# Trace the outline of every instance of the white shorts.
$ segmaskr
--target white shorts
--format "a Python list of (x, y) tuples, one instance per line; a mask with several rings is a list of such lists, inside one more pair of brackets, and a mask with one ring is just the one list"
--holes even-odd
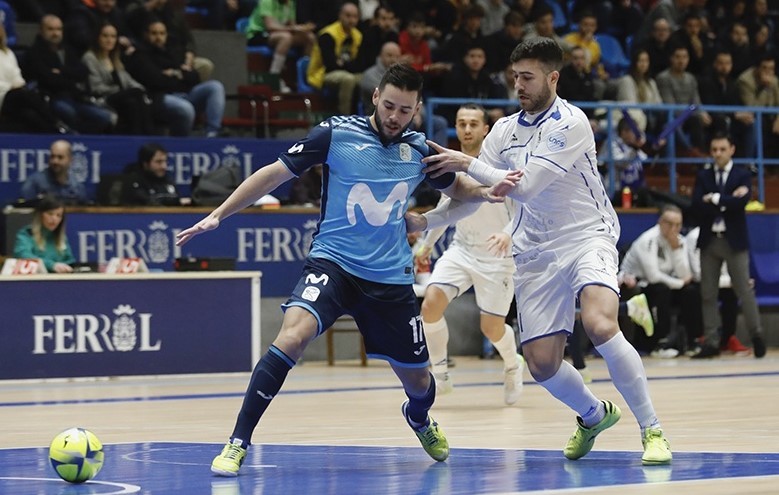
[(503, 258), (479, 259), (474, 257), (466, 250), (456, 245), (451, 245), (436, 262), (428, 284), (434, 284), (446, 294), (450, 302), (473, 286), (475, 291), (476, 302), (481, 312), (505, 317), (508, 313), (514, 293), (512, 278), (514, 270), (514, 262), (509, 258)]
[(572, 332), (575, 315), (576, 299), (583, 288), (588, 285), (602, 285), (610, 288), (618, 294), (617, 274), (618, 270), (618, 253), (611, 239), (595, 239), (562, 248), (534, 252), (514, 257), (517, 269), (514, 275), (520, 337), (522, 343), (560, 332)]

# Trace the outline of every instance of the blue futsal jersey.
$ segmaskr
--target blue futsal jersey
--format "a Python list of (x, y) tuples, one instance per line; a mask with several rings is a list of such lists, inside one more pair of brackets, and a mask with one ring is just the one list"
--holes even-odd
[(414, 279), (412, 251), (407, 241), (404, 215), (408, 208), (409, 199), (416, 188), (423, 180), (427, 180), (437, 189), (446, 188), (454, 182), (455, 176), (452, 172), (432, 180), (420, 171), (425, 167), (420, 160), (431, 153), (423, 134), (407, 130), (397, 139), (385, 145), (366, 116), (331, 117), (310, 131), (308, 135), (279, 156), (279, 160), (298, 176), (313, 165), (323, 164), (321, 215), (309, 256), (331, 260), (353, 275), (370, 281), (391, 284), (412, 284)]

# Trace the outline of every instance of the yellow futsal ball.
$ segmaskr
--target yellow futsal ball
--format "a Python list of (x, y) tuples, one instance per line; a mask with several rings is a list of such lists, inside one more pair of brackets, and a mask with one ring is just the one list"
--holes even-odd
[(49, 451), (49, 455), (52, 466), (59, 476), (66, 481), (73, 483), (81, 483), (94, 478), (102, 468), (104, 457), (103, 447), (99, 439), (91, 432), (82, 428), (71, 428), (60, 433), (52, 440)]

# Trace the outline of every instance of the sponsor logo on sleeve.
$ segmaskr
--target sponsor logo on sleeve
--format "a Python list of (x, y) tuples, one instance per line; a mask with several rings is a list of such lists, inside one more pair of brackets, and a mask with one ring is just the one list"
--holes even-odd
[(551, 151), (559, 151), (565, 148), (567, 143), (566, 137), (563, 133), (559, 132), (555, 132), (547, 138), (547, 148)]

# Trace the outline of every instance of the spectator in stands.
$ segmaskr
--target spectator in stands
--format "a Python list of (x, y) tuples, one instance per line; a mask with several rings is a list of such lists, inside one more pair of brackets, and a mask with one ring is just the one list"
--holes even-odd
[[(661, 97), (664, 103), (682, 105), (701, 104), (697, 81), (694, 75), (687, 71), (689, 56), (687, 49), (682, 46), (677, 46), (673, 50), (670, 62), (670, 67), (657, 75), (656, 80)], [(689, 116), (682, 128), (689, 134), (689, 139), (680, 132), (676, 133), (685, 146), (683, 152), (689, 156), (698, 157), (706, 156), (703, 151), (705, 143), (704, 129), (712, 123), (711, 117), (707, 112), (698, 110)]]
[(644, 20), (644, 12), (636, 1), (632, 0), (615, 0), (610, 24), (604, 25), (600, 23), (607, 32), (615, 36), (622, 44), (630, 56), (631, 48), (627, 43), (630, 36), (631, 39), (639, 30)]
[(599, 43), (594, 37), (598, 27), (596, 15), (591, 11), (582, 11), (578, 23), (578, 31), (574, 31), (564, 36), (564, 40), (573, 47), (577, 46), (585, 49), (585, 65), (584, 69), (588, 72), (594, 72), (597, 77), (597, 83), (599, 94), (598, 99), (600, 99), (605, 89), (605, 84), (603, 81), (607, 80), (609, 76), (601, 62), (601, 48)]
[(202, 112), (205, 116), (205, 137), (215, 137), (219, 135), (225, 106), (225, 93), (222, 83), (215, 80), (201, 81), (199, 73), (182, 58), (177, 58), (176, 52), (166, 49), (167, 29), (162, 21), (152, 21), (147, 28), (144, 40), (132, 56), (128, 59), (127, 68), (132, 77), (143, 85), (154, 99), (162, 95), (163, 107), (171, 135), (178, 136), (187, 136), (192, 132), (196, 114)]
[(655, 21), (659, 19), (665, 19), (668, 23), (671, 32), (675, 31), (682, 25), (684, 17), (693, 4), (693, 0), (664, 0), (656, 3), (654, 7), (650, 10), (645, 18), (640, 30), (636, 35), (636, 39), (643, 42), (650, 36), (650, 32), (655, 26)]
[(670, 42), (671, 33), (672, 35), (670, 24), (666, 19), (660, 18), (655, 21), (650, 35), (648, 39), (635, 45), (634, 49), (634, 53), (642, 50), (648, 53), (650, 60), (649, 68), (651, 77), (655, 77), (661, 72), (668, 69), (673, 48)]
[(612, 202), (615, 206), (622, 206), (622, 194), (626, 187), (633, 198), (632, 207), (645, 207), (650, 205), (650, 196), (646, 185), (643, 166), (648, 157), (642, 149), (646, 141), (644, 135), (637, 135), (627, 118), (622, 118), (617, 124), (617, 133), (610, 142), (611, 147), (607, 150), (607, 140), (598, 154), (600, 168), (607, 165), (612, 158), (618, 174), (615, 192)]
[(481, 34), (486, 37), (498, 33), (504, 28), (506, 16), (512, 11), (505, 0), (477, 0), (475, 3), (483, 8), (484, 16), (481, 21)]
[(215, 65), (211, 60), (196, 55), (196, 47), (194, 38), (183, 14), (182, 6), (176, 6), (168, 0), (131, 0), (125, 9), (127, 20), (127, 24), (134, 35), (136, 39), (144, 39), (149, 22), (160, 21), (165, 24), (167, 35), (166, 47), (173, 55), (176, 60), (183, 60), (187, 70), (194, 70), (199, 74), (201, 82), (210, 79)]
[(750, 60), (755, 61), (763, 58), (769, 56), (775, 59), (777, 58), (777, 54), (776, 49), (771, 37), (769, 24), (764, 23), (756, 25), (751, 33)]
[(88, 200), (83, 183), (78, 180), (70, 173), (72, 158), (70, 142), (58, 140), (51, 143), (47, 169), (39, 171), (29, 176), (22, 186), (21, 191), (21, 198), (27, 201), (35, 201), (44, 196), (53, 196), (65, 204), (69, 205), (80, 204), (87, 204)]
[(52, 15), (46, 15), (41, 20), (39, 33), (33, 45), (26, 52), (22, 68), (25, 79), (31, 82), (36, 82), (39, 91), (50, 99), (50, 105), (55, 114), (69, 126), (80, 132), (104, 133), (110, 132), (116, 122), (115, 114), (90, 102), (86, 87), (88, 76), (88, 70), (81, 61), (80, 56), (75, 50), (63, 43), (63, 25), (61, 19)]
[[(498, 99), (504, 97), (502, 88), (493, 81), (486, 69), (486, 55), (483, 47), (475, 45), (468, 48), (461, 62), (453, 68), (449, 75), (445, 78), (440, 96), (446, 98), (466, 98), (475, 100), (486, 99)], [(453, 106), (443, 107), (441, 113), (448, 122), (455, 122), (457, 107)], [(499, 108), (492, 108), (487, 111), (493, 122), (503, 116), (503, 110)]]
[[(737, 82), (743, 104), (749, 106), (779, 107), (779, 85), (776, 74), (776, 62), (772, 56), (765, 56), (751, 68), (747, 70), (738, 77)], [(779, 156), (779, 119), (776, 114), (764, 114), (762, 124), (765, 156)]]
[(120, 56), (117, 27), (107, 22), (99, 29), (90, 49), (83, 55), (82, 60), (89, 71), (89, 84), (90, 92), (98, 104), (115, 112), (118, 117), (116, 132), (121, 134), (138, 135), (153, 134), (152, 101), (141, 84), (136, 81), (125, 69)]
[(439, 50), (437, 58), (444, 62), (457, 63), (462, 59), (468, 49), (472, 46), (484, 46), (484, 37), (481, 32), (481, 22), (484, 16), (484, 9), (479, 5), (471, 5), (462, 12), (462, 21), (459, 28), (448, 37)]
[(314, 46), (308, 68), (307, 79), (310, 85), (318, 90), (327, 87), (333, 88), (338, 94), (338, 112), (345, 115), (354, 113), (354, 103), (355, 91), (358, 87), (361, 75), (357, 66), (357, 58), (362, 40), (362, 35), (356, 27), (359, 20), (359, 10), (354, 3), (345, 0), (339, 9), (339, 20), (319, 30), (317, 42)]
[(703, 303), (704, 343), (700, 351), (692, 358), (705, 358), (720, 355), (719, 329), (722, 323), (717, 308), (717, 299), (720, 275), (723, 262), (727, 264), (733, 288), (740, 301), (746, 327), (752, 340), (755, 358), (762, 358), (766, 352), (757, 303), (750, 283), (749, 254), (749, 240), (745, 211), (745, 207), (751, 196), (752, 175), (748, 170), (734, 166), (732, 158), (736, 149), (728, 135), (720, 134), (713, 138), (710, 145), (714, 166), (700, 171), (697, 176), (693, 196), (693, 207), (700, 224), (700, 233), (697, 246), (701, 249), (701, 294)]
[[(300, 24), (296, 22), (296, 0), (260, 0), (249, 18), (249, 23), (246, 34), (249, 46), (269, 46), (274, 50), (269, 72), (280, 76), (285, 65), (289, 51), (293, 47), (299, 47), (304, 55), (309, 55), (315, 41), (315, 25), (311, 23)], [(281, 93), (290, 93), (290, 89), (284, 80), (280, 78), (279, 83)]]
[(130, 38), (131, 34), (124, 21), (124, 15), (117, 6), (117, 0), (94, 0), (93, 5), (82, 4), (69, 13), (65, 20), (65, 40), (82, 54), (92, 46), (102, 26), (107, 23), (114, 25), (119, 35), (118, 41), (122, 51), (132, 50), (133, 44)]
[(683, 322), (690, 342), (701, 333), (701, 306), (699, 286), (693, 283), (692, 274), (685, 245), (685, 239), (680, 233), (682, 226), (682, 212), (676, 205), (666, 204), (660, 208), (660, 215), (657, 225), (642, 233), (631, 245), (620, 266), (620, 275), (627, 292), (638, 290), (646, 295), (650, 306), (656, 316), (655, 332), (651, 337), (638, 334), (634, 345), (639, 351), (651, 352), (654, 357), (671, 358), (678, 356), (680, 343), (678, 337), (670, 335), (671, 325), (671, 309), (673, 304), (680, 308), (679, 319)]
[[(633, 53), (628, 73), (617, 80), (617, 101), (646, 104), (663, 104), (655, 79), (651, 76), (651, 65), (649, 53), (644, 49), (639, 49)], [(654, 135), (660, 131), (660, 118), (653, 112), (645, 112), (639, 109), (630, 109), (629, 113), (641, 130)]]
[(423, 12), (415, 12), (410, 16), (406, 29), (399, 34), (399, 43), (404, 60), (424, 76), (424, 86), (428, 94), (436, 94), (440, 92), (444, 76), (451, 70), (452, 64), (432, 61), (431, 50), (425, 34), (428, 30)]
[[(731, 74), (733, 64), (731, 54), (725, 51), (721, 51), (716, 54), (711, 68), (699, 77), (699, 91), (702, 103), (709, 105), (744, 106), (735, 78)], [(736, 148), (740, 157), (754, 157), (755, 145), (754, 114), (750, 112), (736, 111), (738, 112), (724, 113), (718, 112), (712, 114), (712, 134), (723, 133), (731, 135), (738, 144)]]
[[(596, 101), (601, 99), (604, 87), (596, 84), (596, 78), (592, 71), (587, 68), (587, 53), (585, 49), (580, 46), (576, 46), (571, 49), (569, 62), (560, 70), (560, 75), (557, 87), (559, 96), (567, 100), (576, 102), (585, 101)], [(590, 119), (593, 123), (593, 109), (590, 108), (582, 110)]]
[(554, 11), (541, 0), (539, 7), (534, 8), (535, 16), (531, 25), (526, 30), (525, 40), (532, 39), (538, 37), (544, 37), (554, 39), (563, 49), (566, 54), (570, 53), (571, 45), (561, 37), (557, 35), (554, 29)]
[(752, 66), (752, 53), (750, 45), (750, 40), (746, 25), (740, 22), (734, 22), (731, 26), (726, 36), (721, 45), (722, 49), (730, 53), (733, 65), (732, 74), (734, 78), (738, 78), (741, 74)]
[(138, 151), (138, 163), (130, 169), (122, 180), (123, 184), (121, 201), (123, 205), (140, 206), (173, 206), (189, 204), (189, 198), (180, 198), (175, 185), (169, 177), (167, 171), (167, 150), (158, 143), (151, 142), (141, 146)]
[(12, 7), (5, 1), (0, 1), (0, 25), (5, 29), (5, 43), (7, 47), (15, 46), (17, 42), (16, 25), (16, 15)]
[[(486, 37), (484, 41), (487, 58), (487, 70), (492, 74), (502, 73), (506, 65), (506, 61), (510, 59), (510, 55), (513, 50), (522, 40), (524, 36), (524, 30), (525, 20), (523, 16), (517, 12), (513, 11), (509, 11), (503, 18), (503, 28)], [(513, 88), (513, 80), (511, 86)]]
[(360, 92), (364, 115), (371, 115), (374, 110), (372, 101), (373, 95), (381, 79), (389, 67), (400, 60), (401, 56), (401, 51), (399, 45), (393, 42), (387, 42), (383, 46), (379, 55), (372, 66), (365, 71), (360, 82)]
[[(739, 311), (739, 301), (732, 287), (732, 283), (727, 267), (727, 263), (723, 262), (719, 278), (719, 288), (717, 297), (721, 322), (719, 348), (721, 352), (728, 352), (740, 355), (751, 354), (751, 349), (744, 346), (736, 336), (737, 319)], [(700, 250), (697, 246), (701, 228), (695, 227), (686, 234), (686, 244), (694, 281), (700, 284), (701, 278), (701, 269)], [(691, 357), (702, 351), (699, 345), (693, 352), (687, 351)], [(750, 288), (753, 284), (754, 280), (750, 278)]]
[(398, 43), (397, 19), (393, 10), (387, 5), (380, 4), (375, 10), (372, 22), (361, 30), (363, 37), (358, 56), (358, 66), (360, 71), (364, 71), (375, 63), (385, 43), (390, 42)]
[[(413, 7), (411, 11), (417, 10), (421, 10), (425, 17), (425, 23), (427, 27), (425, 33), (425, 37), (430, 44), (431, 50), (435, 52), (445, 41), (453, 31), (457, 28), (458, 18), (458, 11), (454, 3), (449, 0), (426, 0), (421, 2), (413, 2)], [(394, 8), (398, 12), (398, 8)]]
[(754, 0), (751, 4), (751, 14), (747, 17), (750, 21), (749, 30), (752, 34), (754, 39), (755, 34), (761, 29), (765, 27), (767, 31), (766, 36), (767, 39), (773, 39), (776, 31), (775, 28), (775, 23), (772, 17), (775, 16), (775, 12), (769, 12), (768, 0)]
[(62, 202), (56, 198), (48, 196), (43, 198), (35, 205), (35, 210), (31, 224), (20, 229), (17, 233), (13, 251), (13, 256), (17, 258), (34, 258), (41, 259), (47, 271), (57, 273), (69, 273), (73, 271), (71, 265), (75, 260), (65, 232), (65, 210)]
[(703, 18), (698, 11), (692, 10), (686, 13), (684, 17), (682, 26), (675, 32), (671, 36), (670, 43), (674, 46), (682, 46), (687, 48), (690, 59), (687, 70), (692, 74), (699, 75), (710, 66), (713, 49), (713, 41), (702, 32)]
[(13, 132), (50, 133), (67, 133), (71, 130), (53, 114), (47, 104), (37, 92), (26, 87), (26, 83), (23, 77), (14, 52), (7, 46), (5, 28), (0, 23), (0, 126), (3, 130)]

